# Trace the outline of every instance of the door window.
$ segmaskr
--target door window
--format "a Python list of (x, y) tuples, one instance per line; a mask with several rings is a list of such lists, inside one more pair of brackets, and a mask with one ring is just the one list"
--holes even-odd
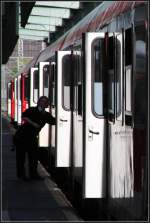
[(62, 87), (63, 105), (64, 109), (69, 110), (70, 110), (70, 101), (71, 85), (71, 59), (70, 55), (66, 55), (63, 57), (62, 64), (62, 81), (63, 85)]
[(92, 44), (92, 69), (93, 67), (92, 74), (92, 88), (93, 100), (92, 104), (93, 109), (92, 109), (95, 115), (102, 116), (104, 115), (104, 109), (103, 92), (104, 88), (103, 83), (103, 77), (104, 73), (103, 66), (104, 61), (103, 60), (103, 55), (104, 39), (96, 39), (98, 40), (94, 40), (94, 41)]

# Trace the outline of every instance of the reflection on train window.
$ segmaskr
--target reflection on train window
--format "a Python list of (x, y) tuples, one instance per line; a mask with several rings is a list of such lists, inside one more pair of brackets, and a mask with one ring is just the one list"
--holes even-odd
[(116, 117), (120, 116), (121, 112), (121, 68), (122, 70), (121, 64), (122, 66), (121, 59), (121, 43), (119, 39), (118, 40), (119, 35), (117, 35), (116, 40), (116, 98), (115, 96), (116, 100)]
[(43, 95), (48, 97), (49, 95), (49, 65), (45, 65), (43, 68), (43, 89), (44, 87), (43, 92), (44, 90)]
[(102, 39), (98, 39), (94, 41), (92, 45), (92, 57), (93, 75), (92, 73), (93, 79), (92, 83), (93, 95), (93, 105), (94, 113), (96, 113), (98, 115), (104, 115), (103, 100), (103, 48), (104, 40)]
[(29, 101), (30, 97), (30, 80), (29, 76), (25, 76), (24, 82), (25, 90), (25, 100)]
[(70, 55), (67, 55), (63, 57), (62, 64), (62, 78), (63, 82), (62, 80), (63, 85), (62, 88), (63, 104), (64, 108), (68, 110), (70, 109), (70, 95), (71, 91), (70, 93), (71, 83), (71, 62)]
[(33, 99), (34, 103), (37, 103), (39, 95), (39, 73), (36, 69), (34, 72), (33, 79)]

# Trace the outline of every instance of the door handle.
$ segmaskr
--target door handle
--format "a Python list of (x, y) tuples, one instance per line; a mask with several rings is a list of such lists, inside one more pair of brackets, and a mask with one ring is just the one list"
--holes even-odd
[(61, 119), (60, 120), (60, 121), (65, 122), (67, 122), (67, 120)]
[(93, 134), (99, 135), (100, 133), (99, 132), (95, 132), (95, 131), (89, 129), (89, 132)]

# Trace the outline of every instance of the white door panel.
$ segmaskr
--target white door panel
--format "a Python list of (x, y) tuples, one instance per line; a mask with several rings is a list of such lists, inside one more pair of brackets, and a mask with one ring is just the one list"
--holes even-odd
[(122, 126), (110, 124), (109, 126), (110, 130), (110, 137), (109, 135), (110, 141), (110, 177), (110, 183), (109, 185), (110, 197), (115, 198), (128, 198), (133, 197), (134, 193), (134, 181), (133, 160), (133, 130), (131, 127), (127, 126)]
[[(53, 148), (55, 148), (55, 125), (52, 125), (51, 128), (51, 142), (50, 143)], [(55, 114), (55, 109), (53, 108), (52, 107), (51, 112), (52, 116), (55, 117), (56, 117)]]
[(15, 78), (14, 85), (14, 97), (15, 107), (15, 111), (14, 120), (16, 123), (18, 118), (18, 114), (17, 103), (18, 103), (17, 100), (18, 102), (17, 97), (18, 91), (17, 87), (18, 83), (17, 78)]
[(20, 85), (21, 81), (21, 75), (19, 75), (18, 78), (18, 98), (17, 103), (18, 101), (17, 105), (18, 117), (17, 123), (18, 121), (18, 125), (21, 125), (21, 118), (22, 114), (21, 105), (21, 94), (20, 96), (21, 90), (21, 83)]
[(8, 102), (7, 107), (8, 111), (7, 111), (9, 118), (11, 115), (11, 83), (8, 83), (7, 88), (7, 104)]
[[(93, 95), (91, 86), (92, 80), (92, 72), (91, 67), (92, 69), (93, 64), (91, 64), (91, 56), (92, 52), (91, 50), (93, 41), (96, 39), (103, 39), (106, 35), (103, 33), (86, 33), (85, 36), (85, 92), (85, 102), (82, 104), (85, 104), (85, 108), (84, 139), (85, 140), (84, 144), (85, 146), (84, 151), (84, 198), (100, 198), (105, 197), (105, 190), (106, 186), (105, 177), (106, 173), (105, 166), (106, 159), (105, 161), (105, 120), (103, 116), (98, 118), (93, 114), (92, 109), (92, 105), (94, 98), (92, 98), (92, 94)], [(102, 106), (102, 102), (98, 102), (101, 104)]]
[(74, 129), (75, 127), (74, 134), (74, 157), (73, 155), (74, 159), (74, 166), (77, 167), (83, 167), (83, 133), (82, 135), (83, 127), (83, 121), (81, 116), (80, 119), (78, 115), (77, 114), (75, 118)]
[(38, 70), (38, 68), (36, 68), (32, 67), (31, 69), (31, 73), (29, 74), (31, 74), (30, 78), (31, 76), (30, 83), (30, 106), (33, 107), (31, 106), (35, 106), (38, 104), (34, 102), (34, 72)]
[(59, 167), (69, 167), (70, 165), (70, 140), (71, 120), (71, 114), (70, 110), (65, 110), (63, 106), (62, 95), (62, 61), (65, 55), (69, 55), (72, 53), (69, 51), (58, 51), (57, 54), (57, 98), (57, 103), (56, 107), (57, 109), (56, 114), (57, 112), (56, 119), (56, 166)]
[[(49, 124), (45, 124), (45, 125), (41, 130), (39, 134), (39, 146), (42, 147), (48, 147), (50, 143), (49, 140)], [(49, 108), (47, 108), (46, 111), (49, 112)]]

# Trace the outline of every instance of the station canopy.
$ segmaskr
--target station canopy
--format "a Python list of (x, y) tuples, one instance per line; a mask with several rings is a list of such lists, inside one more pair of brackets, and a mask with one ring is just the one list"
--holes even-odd
[(19, 12), (19, 37), (22, 39), (40, 40), (44, 40), (46, 38), (50, 39), (50, 33), (53, 33), (57, 31), (57, 27), (63, 26), (64, 19), (71, 19), (71, 10), (76, 10), (80, 8), (80, 2), (78, 1), (36, 1), (34, 6), (28, 18), (27, 25), (26, 23), (25, 28), (21, 27), (21, 17)]

